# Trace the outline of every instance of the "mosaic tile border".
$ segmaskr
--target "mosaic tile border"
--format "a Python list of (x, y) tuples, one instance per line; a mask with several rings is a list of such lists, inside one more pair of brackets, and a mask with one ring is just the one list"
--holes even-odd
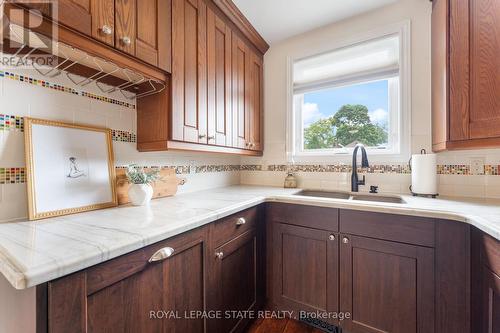
[(27, 83), (33, 85), (51, 89), (96, 100), (112, 104), (123, 106), (131, 109), (135, 109), (136, 107), (134, 104), (115, 99), (108, 97), (84, 91), (80, 91), (73, 88), (53, 83), (43, 80), (38, 79), (28, 76), (0, 70), (0, 78), (7, 78), (16, 81)]
[[(192, 174), (222, 172), (253, 171), (287, 172), (288, 166), (283, 164), (279, 165), (269, 165), (265, 166), (261, 165), (212, 165), (207, 165), (145, 165), (140, 167), (149, 168), (175, 168), (177, 174)], [(26, 171), (24, 167), (0, 167), (0, 184), (20, 184), (26, 182)], [(290, 168), (294, 172), (324, 172), (345, 173), (351, 172), (351, 167), (348, 165), (295, 165)], [(408, 165), (375, 165), (368, 168), (360, 168), (358, 171), (375, 174), (411, 174)], [(470, 165), (438, 165), (437, 175), (471, 175), (470, 169)], [(485, 165), (484, 175), (500, 175), (500, 165), (488, 165)], [(116, 166), (117, 169), (121, 169), (126, 168), (126, 166)]]
[[(0, 131), (15, 131), (24, 132), (24, 121), (23, 117), (12, 115), (4, 114), (0, 114)], [(118, 142), (122, 142), (137, 143), (137, 137), (135, 133), (116, 129), (112, 129), (112, 140)]]
[(25, 183), (26, 181), (26, 171), (24, 167), (0, 167), (0, 184), (18, 184)]

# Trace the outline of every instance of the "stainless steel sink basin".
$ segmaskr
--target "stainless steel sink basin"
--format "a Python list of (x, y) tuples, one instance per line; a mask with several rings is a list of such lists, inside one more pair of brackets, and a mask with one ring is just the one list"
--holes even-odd
[(370, 195), (358, 194), (353, 194), (345, 192), (328, 191), (312, 190), (303, 190), (295, 194), (299, 196), (318, 197), (324, 198), (343, 199), (348, 200), (369, 201), (374, 202), (393, 203), (397, 203), (402, 204), (406, 203), (401, 197), (393, 196)]
[(393, 203), (398, 203), (402, 204), (406, 202), (402, 198), (398, 197), (383, 196), (373, 195), (354, 195), (350, 198), (353, 200), (368, 201), (376, 202)]
[(307, 190), (303, 190), (295, 194), (296, 195), (314, 197), (330, 198), (339, 199), (348, 199), (352, 196), (348, 193), (344, 192), (335, 192), (323, 191)]

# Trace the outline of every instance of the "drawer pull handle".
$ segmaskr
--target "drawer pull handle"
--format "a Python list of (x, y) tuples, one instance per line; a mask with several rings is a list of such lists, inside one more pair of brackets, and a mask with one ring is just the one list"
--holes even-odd
[(349, 239), (347, 237), (343, 237), (342, 242), (345, 244), (349, 243)]
[(208, 136), (207, 139), (210, 140), (214, 140), (215, 138), (215, 136)]
[(148, 261), (150, 263), (151, 263), (164, 260), (170, 257), (174, 253), (174, 249), (170, 247), (165, 247), (155, 252)]
[(335, 235), (334, 234), (330, 234), (329, 236), (329, 240), (332, 241), (336, 240), (335, 239)]
[(200, 139), (203, 139), (207, 137), (207, 135), (205, 134), (202, 134), (198, 135), (199, 140)]
[(224, 254), (221, 250), (220, 252), (216, 252), (215, 255), (218, 259), (222, 259), (224, 255)]
[(238, 218), (238, 219), (236, 223), (237, 226), (240, 226), (246, 224), (246, 219), (242, 217)]
[(112, 29), (111, 27), (107, 25), (103, 25), (101, 29), (101, 30), (104, 35), (111, 35), (113, 30)]

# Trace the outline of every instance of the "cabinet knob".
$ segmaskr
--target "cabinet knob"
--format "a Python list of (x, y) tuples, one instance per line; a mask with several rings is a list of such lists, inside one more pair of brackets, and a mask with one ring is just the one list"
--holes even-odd
[(105, 35), (111, 35), (113, 31), (111, 27), (107, 25), (103, 25), (101, 28), (102, 33)]
[(239, 219), (238, 217), (236, 224), (237, 226), (244, 225), (246, 223), (246, 219), (244, 217), (240, 217)]
[(249, 147), (252, 148), (256, 145), (253, 143), (249, 143)]
[(343, 243), (345, 244), (349, 243), (349, 241), (348, 237), (343, 237), (342, 240)]
[(152, 255), (148, 261), (150, 263), (161, 261), (170, 257), (174, 253), (174, 249), (170, 247), (165, 247), (157, 251)]
[(221, 250), (220, 252), (216, 252), (215, 255), (218, 259), (222, 259), (224, 255), (224, 254)]
[(330, 234), (329, 236), (329, 240), (332, 241), (336, 240), (335, 239), (335, 235), (334, 234)]
[(199, 135), (198, 136), (199, 139), (202, 139), (208, 136), (205, 134), (201, 134)]
[(124, 37), (123, 38), (122, 36), (121, 41), (124, 45), (129, 46), (131, 44), (131, 40), (130, 37), (126, 36)]

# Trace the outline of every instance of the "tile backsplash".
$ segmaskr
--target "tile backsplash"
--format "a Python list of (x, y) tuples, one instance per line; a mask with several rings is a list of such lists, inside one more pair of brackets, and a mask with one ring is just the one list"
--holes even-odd
[[(323, 165), (314, 164), (287, 166), (279, 157), (271, 160), (275, 163), (266, 163), (266, 154), (264, 158), (251, 158), (194, 152), (155, 152), (141, 153), (136, 150), (136, 120), (135, 101), (128, 100), (118, 92), (104, 95), (94, 86), (76, 87), (63, 74), (47, 81), (34, 71), (21, 71), (12, 72), (0, 71), (0, 221), (23, 219), (27, 216), (26, 175), (24, 156), (24, 116), (91, 125), (111, 128), (116, 167), (122, 167), (131, 163), (152, 167), (175, 167), (178, 174), (187, 179), (187, 183), (179, 188), (179, 193), (243, 183), (243, 184), (282, 186), (286, 171), (290, 169), (297, 175), (300, 187), (329, 190), (349, 190), (351, 166), (346, 164)], [(482, 197), (500, 197), (500, 149), (477, 151), (445, 153), (438, 155), (439, 192), (443, 195)], [(382, 193), (408, 193), (411, 180), (410, 169), (406, 163), (396, 164), (373, 164), (369, 169), (359, 170), (366, 174), (367, 185), (359, 188), (366, 192), (370, 185), (377, 185)], [(484, 160), (484, 175), (472, 175), (470, 161), (473, 157)], [(280, 150), (274, 157), (285, 153)], [(275, 145), (270, 144), (271, 151)]]

